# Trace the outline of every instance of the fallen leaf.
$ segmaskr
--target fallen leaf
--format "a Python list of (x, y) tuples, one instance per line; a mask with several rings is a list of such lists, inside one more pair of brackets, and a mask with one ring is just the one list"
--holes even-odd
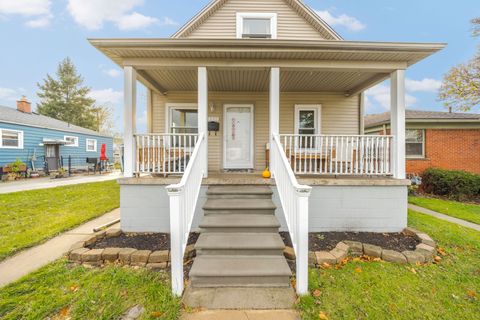
[(319, 297), (321, 295), (321, 291), (317, 289), (313, 291), (312, 295), (315, 297)]
[(361, 267), (357, 267), (356, 269), (355, 267), (355, 272), (357, 273), (361, 273), (362, 272), (362, 268)]
[(452, 293), (452, 298), (456, 299), (457, 301), (459, 298), (457, 295), (453, 294)]
[(294, 279), (292, 279), (291, 282), (292, 287), (295, 289), (296, 287), (296, 280)]
[(319, 313), (319, 319), (323, 320), (327, 320), (329, 319), (327, 315), (322, 311)]
[(473, 299), (476, 298), (477, 294), (475, 291), (471, 290), (467, 290), (467, 294), (469, 297)]
[(326, 262), (325, 262), (321, 264), (321, 267), (325, 269), (330, 269), (332, 267), (331, 264), (330, 264)]
[(432, 288), (431, 290), (434, 295), (437, 291), (437, 289), (436, 288)]
[(417, 274), (417, 271), (412, 267), (407, 267), (407, 269), (411, 272), (415, 274)]
[(157, 311), (151, 312), (151, 317), (158, 318), (163, 316), (163, 312)]
[(356, 257), (352, 259), (352, 261), (357, 262), (361, 261), (360, 257)]
[(443, 259), (439, 256), (435, 256), (434, 258), (435, 262), (439, 262)]
[(440, 255), (445, 256), (446, 254), (445, 249), (441, 247), (439, 247), (438, 249), (437, 247), (437, 251)]
[(121, 290), (120, 292), (120, 296), (124, 298), (128, 297), (128, 290), (124, 289), (126, 290)]
[(74, 284), (70, 286), (70, 291), (75, 292), (78, 290), (78, 285), (76, 284)]
[(372, 260), (376, 262), (381, 261), (381, 259), (382, 258), (377, 257)]

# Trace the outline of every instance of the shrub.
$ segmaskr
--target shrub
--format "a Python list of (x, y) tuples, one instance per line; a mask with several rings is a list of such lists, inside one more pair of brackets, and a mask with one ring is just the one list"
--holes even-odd
[(447, 170), (435, 168), (429, 168), (423, 172), (422, 179), (422, 189), (424, 192), (442, 196), (446, 196), (458, 200), (474, 200), (480, 198), (480, 175), (470, 173), (463, 171)]

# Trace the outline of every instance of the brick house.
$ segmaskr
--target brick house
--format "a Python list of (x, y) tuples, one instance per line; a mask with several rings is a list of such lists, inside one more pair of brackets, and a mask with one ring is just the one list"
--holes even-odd
[[(480, 114), (457, 113), (411, 110), (406, 110), (406, 174), (418, 174), (430, 167), (436, 167), (453, 170), (463, 170), (480, 174)], [(369, 115), (365, 116), (365, 134), (388, 134), (390, 130), (390, 116), (388, 112), (380, 114)]]

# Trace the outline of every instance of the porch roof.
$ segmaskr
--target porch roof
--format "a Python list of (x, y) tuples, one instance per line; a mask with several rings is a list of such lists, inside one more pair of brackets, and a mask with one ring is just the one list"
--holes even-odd
[(347, 95), (356, 94), (388, 78), (391, 72), (408, 67), (445, 47), (444, 43), (404, 43), (382, 42), (340, 41), (319, 40), (321, 41), (256, 39), (89, 39), (90, 43), (121, 67), (132, 66), (138, 71), (139, 80), (148, 87), (162, 93), (170, 91), (195, 91), (197, 87), (196, 82), (196, 67), (205, 66), (209, 68), (209, 89), (213, 91), (268, 91), (268, 69), (272, 67), (281, 67), (281, 91), (290, 91), (343, 92)]

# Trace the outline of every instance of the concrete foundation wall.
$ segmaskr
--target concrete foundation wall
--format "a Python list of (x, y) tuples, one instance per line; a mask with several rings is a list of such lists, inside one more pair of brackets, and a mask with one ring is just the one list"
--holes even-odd
[[(331, 231), (360, 231), (383, 232), (398, 232), (407, 226), (407, 186), (313, 186), (311, 195), (309, 199), (309, 228), (310, 232)], [(121, 195), (120, 199), (121, 211), (121, 229), (127, 232), (169, 232), (169, 199), (165, 187), (161, 185), (121, 185)], [(207, 186), (202, 186), (192, 227), (193, 232), (198, 230), (198, 225), (203, 215), (202, 207), (206, 199)], [(276, 188), (272, 187), (274, 191), (273, 200), (277, 207), (276, 215), (282, 226), (281, 230), (287, 231), (286, 223)]]

